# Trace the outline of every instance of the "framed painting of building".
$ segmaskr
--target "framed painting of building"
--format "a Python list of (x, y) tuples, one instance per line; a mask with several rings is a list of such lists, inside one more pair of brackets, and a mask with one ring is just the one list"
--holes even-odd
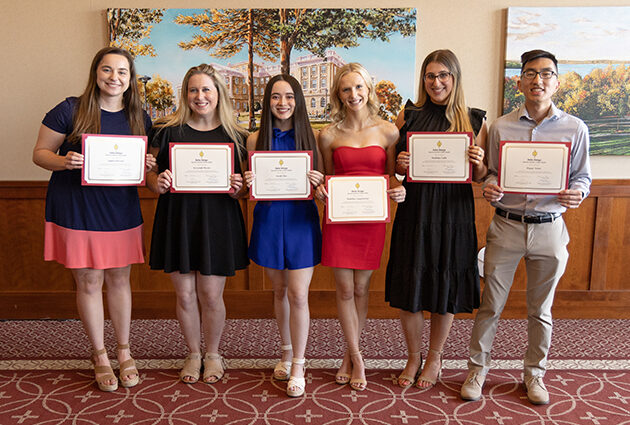
[(630, 155), (630, 48), (630, 7), (514, 7), (508, 9), (503, 112), (507, 113), (517, 108), (524, 99), (516, 85), (520, 72), (520, 56), (523, 52), (534, 49), (543, 49), (554, 53), (558, 60), (560, 87), (553, 100), (559, 108), (584, 120), (589, 128), (591, 140), (590, 155)]
[(380, 115), (393, 121), (407, 98), (414, 98), (416, 10), (411, 8), (387, 9), (108, 9), (109, 44), (127, 48), (136, 56), (136, 65), (147, 110), (155, 117), (170, 113), (176, 106), (182, 79), (188, 68), (204, 63), (210, 63), (225, 79), (239, 123), (251, 130), (257, 127), (265, 85), (272, 76), (281, 73), (290, 73), (301, 83), (306, 100), (308, 113), (315, 127), (324, 125), (329, 121), (331, 88), (336, 70), (348, 62), (360, 62), (372, 76), (380, 103)]

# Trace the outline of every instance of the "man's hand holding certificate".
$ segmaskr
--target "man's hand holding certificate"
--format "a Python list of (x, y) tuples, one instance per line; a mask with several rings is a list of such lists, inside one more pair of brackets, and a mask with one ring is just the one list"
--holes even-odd
[(82, 169), (82, 185), (116, 186), (143, 185), (145, 181), (145, 158), (147, 150), (147, 136), (96, 135), (92, 134), (83, 134), (82, 139), (84, 162)]
[(500, 147), (498, 181), (499, 186), (507, 193), (556, 194), (567, 188), (571, 146), (569, 142), (538, 142), (500, 141)]

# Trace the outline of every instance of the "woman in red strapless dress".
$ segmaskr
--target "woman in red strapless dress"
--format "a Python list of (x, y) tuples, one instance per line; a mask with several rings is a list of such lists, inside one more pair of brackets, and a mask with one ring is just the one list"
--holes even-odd
[[(394, 174), (395, 147), (399, 134), (396, 126), (377, 117), (378, 105), (371, 77), (360, 64), (350, 63), (339, 69), (335, 77), (331, 91), (332, 123), (320, 132), (318, 141), (327, 175), (351, 175), (362, 176)], [(347, 347), (342, 364), (335, 378), (338, 384), (349, 383), (354, 390), (363, 391), (367, 386), (363, 360), (359, 347), (359, 339), (367, 317), (369, 283), (372, 272), (379, 267), (385, 236), (385, 223), (347, 224), (328, 224), (323, 220), (322, 265), (333, 267), (337, 290), (336, 297), (339, 319), (346, 339)], [(396, 202), (404, 202), (405, 192), (403, 185), (388, 190), (389, 197)], [(316, 196), (322, 200), (328, 195), (323, 184), (317, 188)]]

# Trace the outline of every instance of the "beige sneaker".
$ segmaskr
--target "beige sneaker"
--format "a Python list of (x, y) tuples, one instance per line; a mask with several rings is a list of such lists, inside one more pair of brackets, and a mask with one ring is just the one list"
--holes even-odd
[(543, 405), (549, 403), (549, 394), (543, 382), (542, 376), (530, 376), (525, 378), (525, 384), (527, 391), (527, 396), (530, 402), (535, 405)]
[(474, 370), (471, 370), (461, 388), (460, 395), (463, 400), (470, 401), (476, 401), (480, 399), (482, 395), (482, 388), (486, 379), (486, 375), (482, 374), (478, 371)]

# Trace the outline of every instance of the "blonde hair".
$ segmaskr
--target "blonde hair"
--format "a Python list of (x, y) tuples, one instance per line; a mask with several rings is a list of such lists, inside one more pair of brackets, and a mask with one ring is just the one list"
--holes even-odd
[(367, 105), (371, 117), (377, 116), (379, 109), (379, 103), (376, 96), (374, 85), (368, 72), (360, 63), (352, 62), (354, 63), (349, 63), (340, 68), (335, 75), (332, 88), (331, 105), (331, 115), (333, 123), (338, 123), (344, 120), (346, 116), (346, 110), (339, 96), (340, 84), (341, 79), (346, 75), (353, 72), (358, 73), (364, 80), (369, 92), (368, 94)]
[(433, 51), (426, 57), (422, 65), (419, 85), (417, 107), (422, 107), (430, 97), (425, 89), (424, 78), (427, 66), (433, 62), (439, 63), (443, 65), (451, 72), (453, 79), (453, 86), (447, 102), (445, 114), (450, 124), (448, 131), (466, 132), (473, 131), (465, 101), (461, 80), (461, 68), (458, 60), (454, 53), (447, 49)]
[(190, 68), (185, 75), (182, 83), (178, 106), (175, 112), (157, 121), (154, 125), (159, 128), (178, 126), (182, 126), (190, 120), (192, 116), (192, 112), (188, 104), (188, 92), (189, 80), (193, 75), (204, 74), (211, 78), (218, 93), (217, 111), (220, 122), (228, 136), (235, 142), (239, 158), (245, 150), (244, 141), (248, 134), (247, 131), (238, 125), (234, 117), (232, 104), (229, 97), (228, 90), (221, 75), (217, 73), (211, 65), (205, 64), (200, 65)]

